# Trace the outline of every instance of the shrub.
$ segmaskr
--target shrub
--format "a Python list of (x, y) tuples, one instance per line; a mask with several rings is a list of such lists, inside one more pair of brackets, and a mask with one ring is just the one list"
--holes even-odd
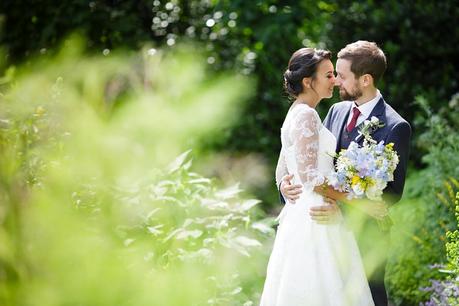
[[(195, 144), (227, 116), (234, 113), (246, 90), (247, 80), (235, 77), (216, 77), (211, 80), (205, 78), (198, 60), (189, 52), (169, 54), (144, 50), (140, 56), (112, 55), (108, 57), (83, 57), (77, 44), (70, 42), (60, 54), (43, 62), (33, 62), (27, 68), (19, 67), (7, 83), (2, 84), (0, 100), (0, 198), (4, 204), (0, 218), (0, 301), (2, 305), (83, 305), (142, 305), (147, 304), (170, 305), (251, 305), (257, 298), (264, 255), (261, 242), (272, 233), (269, 219), (258, 223), (261, 215), (254, 207), (259, 202), (241, 195), (239, 187), (221, 188), (217, 182), (194, 173), (187, 153), (182, 155), (167, 169), (171, 156)], [(214, 100), (219, 100), (218, 108), (214, 106)]]
[(392, 231), (393, 247), (387, 269), (387, 280), (390, 294), (397, 305), (411, 305), (418, 304), (428, 299), (428, 292), (418, 290), (430, 285), (430, 279), (442, 279), (442, 274), (436, 269), (429, 268), (434, 264), (442, 264), (446, 262), (446, 255), (444, 247), (447, 232), (453, 230), (455, 226), (454, 211), (454, 192), (459, 189), (459, 184), (454, 178), (459, 176), (459, 167), (458, 150), (459, 136), (453, 132), (456, 128), (457, 123), (453, 122), (451, 114), (457, 111), (456, 94), (448, 105), (439, 112), (434, 112), (424, 98), (418, 97), (417, 102), (426, 115), (416, 118), (418, 126), (424, 125), (425, 132), (419, 136), (416, 146), (420, 147), (429, 152), (423, 158), (426, 168), (420, 171), (412, 172), (408, 178), (404, 200), (395, 206), (393, 212), (396, 218), (396, 225)]
[(459, 192), (457, 192), (455, 198), (456, 222), (456, 229), (453, 231), (449, 231), (446, 233), (447, 241), (445, 244), (447, 257), (447, 265), (439, 271), (447, 274), (443, 277), (441, 279), (431, 280), (431, 286), (421, 289), (430, 293), (430, 300), (421, 305), (429, 306), (438, 305), (459, 305), (459, 228)]

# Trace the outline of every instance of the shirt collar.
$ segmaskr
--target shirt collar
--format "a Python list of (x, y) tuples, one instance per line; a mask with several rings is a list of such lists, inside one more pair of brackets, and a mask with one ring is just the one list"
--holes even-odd
[(377, 90), (376, 97), (371, 100), (359, 106), (356, 105), (354, 101), (354, 106), (352, 109), (355, 107), (357, 107), (360, 111), (363, 118), (368, 118), (370, 115), (372, 111), (382, 96), (379, 90)]

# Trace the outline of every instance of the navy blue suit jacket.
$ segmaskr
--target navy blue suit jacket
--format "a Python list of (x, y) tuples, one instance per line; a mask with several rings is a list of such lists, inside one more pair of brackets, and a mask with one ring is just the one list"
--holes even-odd
[[(372, 133), (372, 138), (378, 142), (383, 140), (385, 144), (394, 143), (394, 150), (398, 153), (400, 161), (394, 173), (394, 181), (390, 182), (384, 191), (384, 199), (389, 203), (393, 203), (398, 202), (402, 195), (404, 187), (407, 168), (409, 150), (411, 134), (411, 128), (408, 122), (404, 119), (388, 104), (381, 98), (376, 105), (367, 119), (369, 119), (373, 116), (377, 117), (385, 125)], [(350, 111), (354, 103), (350, 101), (344, 101), (335, 104), (331, 107), (323, 123), (325, 127), (333, 133), (337, 140), (337, 144), (336, 153), (348, 147), (348, 142), (341, 147), (340, 139), (342, 139)], [(360, 126), (357, 126), (349, 135), (350, 140), (356, 140)], [(363, 139), (360, 139), (359, 143), (363, 143)]]

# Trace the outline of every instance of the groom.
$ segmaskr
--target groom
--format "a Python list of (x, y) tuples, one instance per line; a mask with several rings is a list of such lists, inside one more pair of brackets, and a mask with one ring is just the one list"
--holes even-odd
[[(383, 198), (387, 204), (393, 204), (399, 201), (403, 192), (407, 167), (408, 153), (411, 134), (410, 126), (384, 99), (376, 86), (386, 68), (386, 58), (383, 52), (375, 43), (366, 41), (358, 41), (348, 45), (339, 52), (336, 67), (337, 76), (335, 85), (339, 87), (340, 98), (345, 101), (332, 105), (324, 121), (324, 125), (333, 133), (337, 140), (336, 153), (347, 148), (352, 140), (362, 144), (363, 140), (358, 137), (359, 126), (367, 119), (375, 116), (385, 125), (374, 131), (371, 136), (378, 142), (383, 140), (385, 144), (394, 143), (394, 148), (399, 155), (400, 161), (394, 173), (394, 181), (390, 182), (384, 192)], [(365, 200), (359, 207), (367, 214), (359, 231), (366, 234), (356, 236), (368, 276), (371, 292), (376, 305), (388, 305), (388, 300), (384, 284), (384, 277), (387, 254), (376, 264), (373, 256), (387, 253), (389, 245), (389, 231), (379, 228), (376, 219), (382, 217), (375, 204)], [(339, 219), (342, 210), (349, 210), (344, 215), (346, 221), (350, 222), (351, 209), (347, 209), (349, 205), (342, 205), (340, 209), (334, 200), (326, 199), (330, 205), (312, 207), (310, 213), (312, 219), (321, 223), (331, 223)], [(292, 176), (287, 174), (280, 183), (281, 201), (284, 197), (293, 202), (298, 199), (301, 192), (301, 185), (292, 185), (290, 181)]]

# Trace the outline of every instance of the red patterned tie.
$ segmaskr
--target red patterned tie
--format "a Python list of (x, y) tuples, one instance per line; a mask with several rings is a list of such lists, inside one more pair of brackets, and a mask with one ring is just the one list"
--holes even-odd
[(359, 109), (356, 107), (354, 107), (353, 110), (353, 114), (352, 118), (350, 122), (347, 126), (347, 131), (350, 132), (355, 128), (356, 124), (358, 118), (361, 113)]

